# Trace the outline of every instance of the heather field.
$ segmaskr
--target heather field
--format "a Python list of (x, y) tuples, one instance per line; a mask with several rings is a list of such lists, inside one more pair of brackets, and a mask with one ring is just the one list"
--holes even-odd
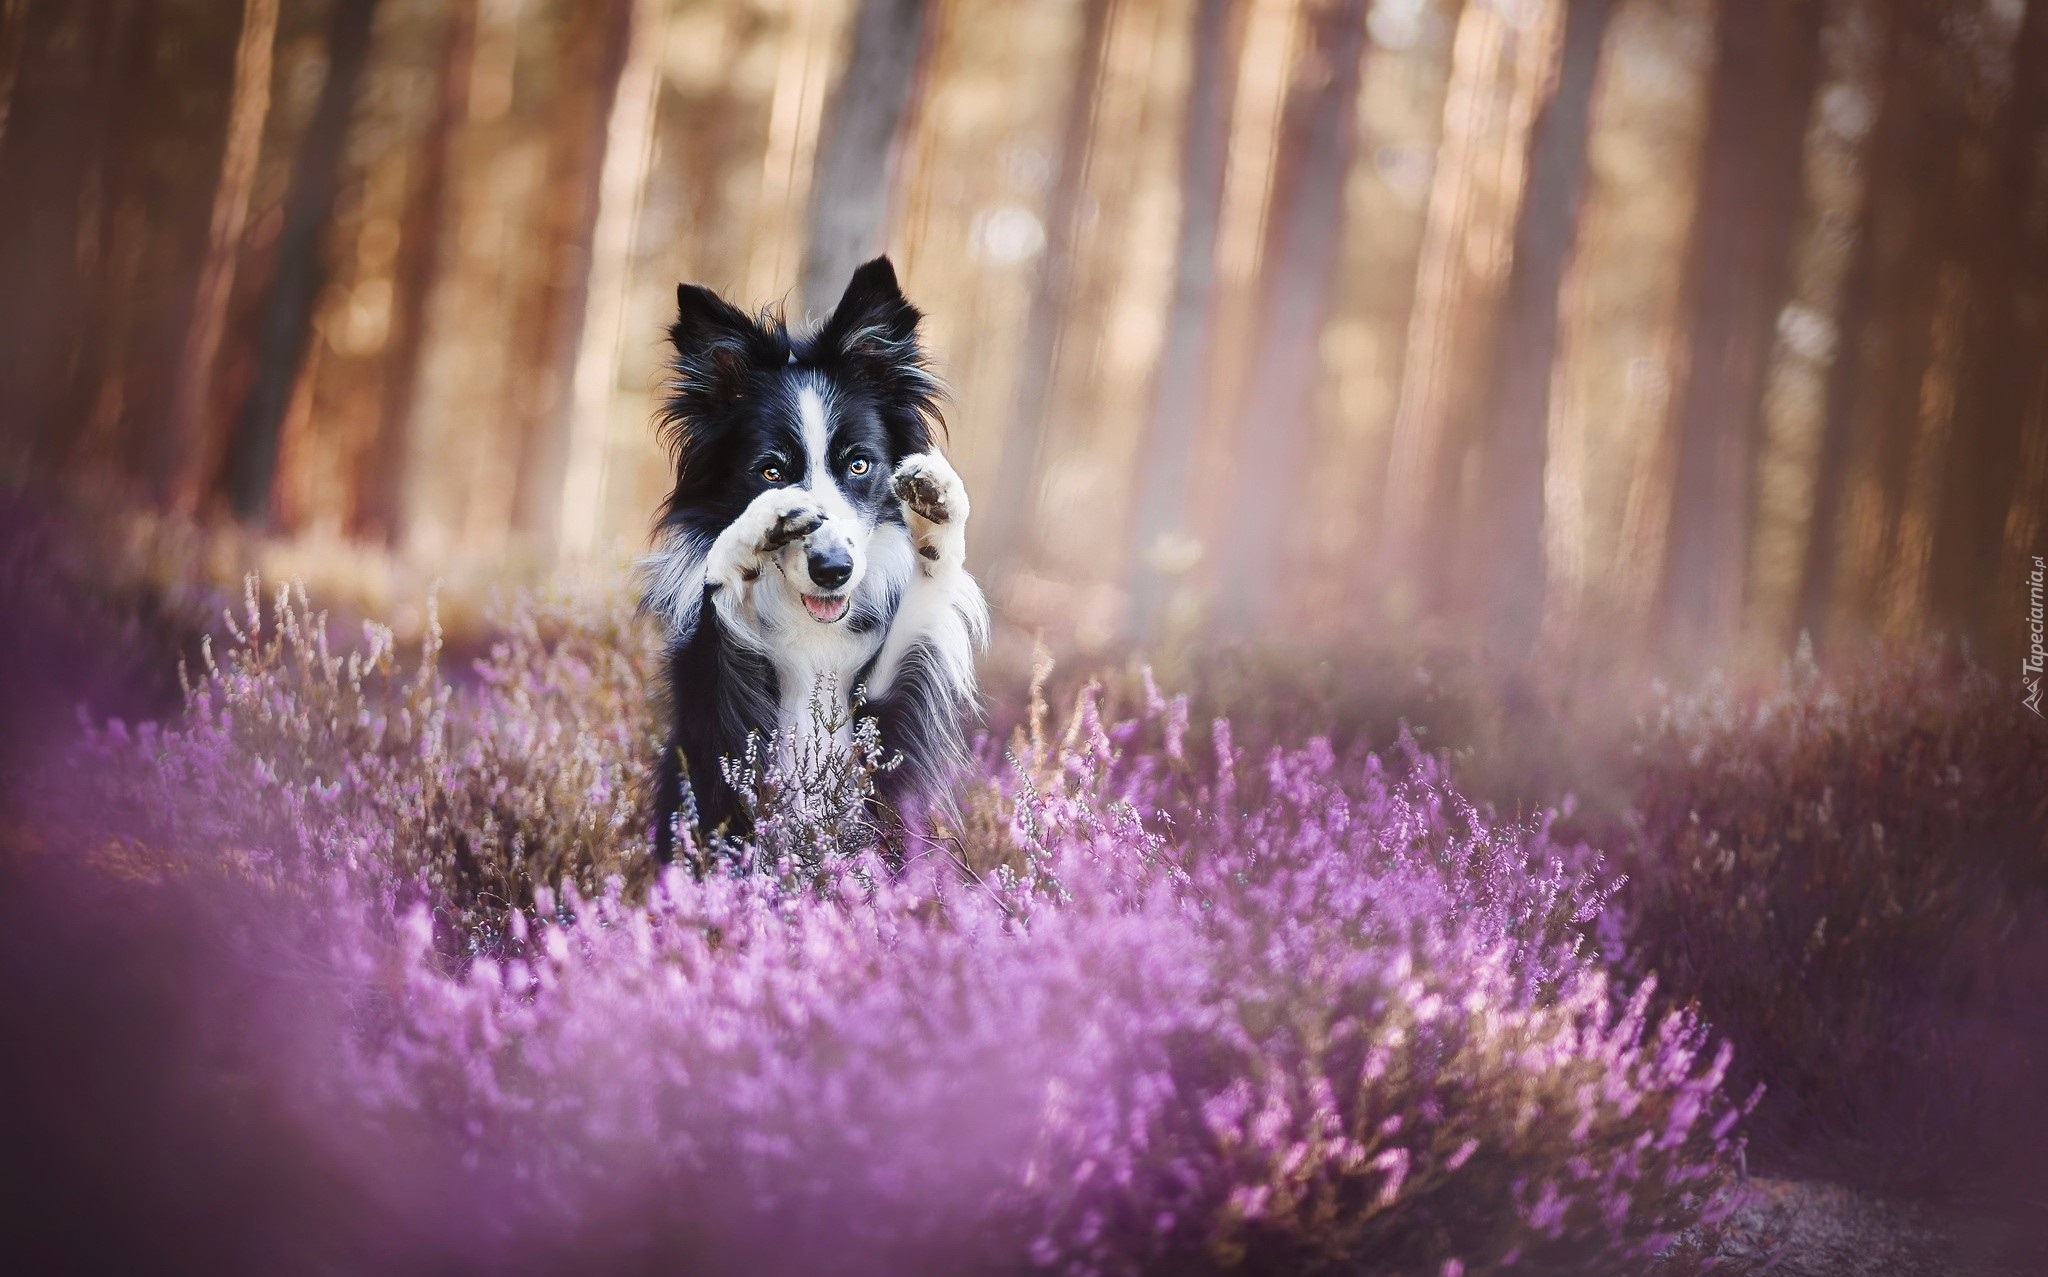
[[(9, 559), (10, 792), (0, 948), (15, 1251), (55, 1257), (48, 1271), (1167, 1273), (2022, 1272), (2044, 1182), (2048, 736), (1991, 675), (1939, 650), (1788, 669), (1749, 682), (1571, 702), (1455, 663), (1347, 668), (1269, 654), (1150, 668), (1039, 666), (996, 704), (955, 815), (891, 860), (878, 853), (866, 799), (887, 747), (747, 769), (759, 829), (748, 844), (694, 838), (690, 864), (657, 872), (646, 842), (651, 636), (623, 584), (504, 602), (471, 656), (324, 616), (302, 590), (256, 584), (202, 636), (175, 623), (208, 596), (108, 599), (61, 583), (26, 549)], [(1831, 1242), (1800, 1242), (1814, 1208), (1780, 1200), (1789, 1181), (1834, 1184), (1867, 1219)], [(1952, 1221), (1900, 1242), (1898, 1219)]]
[[(2048, 0), (0, 0), (0, 1273), (213, 1277), (2048, 1277)], [(748, 742), (741, 724), (804, 718), (792, 684), (859, 667), (888, 723)], [(633, 562), (653, 550), (672, 625), (691, 613), (701, 574), (762, 621), (663, 655)], [(725, 753), (729, 781), (659, 839), (654, 819)], [(957, 736), (970, 662), (986, 712)]]

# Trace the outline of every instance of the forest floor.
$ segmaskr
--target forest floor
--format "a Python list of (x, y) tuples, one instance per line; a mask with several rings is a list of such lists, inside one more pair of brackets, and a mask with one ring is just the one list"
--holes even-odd
[(2043, 1269), (2025, 1259), (2025, 1240), (2010, 1216), (1957, 1203), (1946, 1207), (1914, 1206), (1872, 1198), (1837, 1184), (1756, 1177), (1748, 1182), (1753, 1192), (1725, 1227), (1712, 1254), (1712, 1271), (1785, 1277), (2037, 1277)]

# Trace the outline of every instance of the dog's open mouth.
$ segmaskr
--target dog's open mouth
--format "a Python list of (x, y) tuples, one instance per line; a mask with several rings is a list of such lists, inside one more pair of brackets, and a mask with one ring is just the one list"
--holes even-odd
[(828, 623), (835, 622), (845, 615), (850, 603), (849, 596), (826, 597), (804, 594), (802, 598), (804, 605), (813, 618), (821, 622)]

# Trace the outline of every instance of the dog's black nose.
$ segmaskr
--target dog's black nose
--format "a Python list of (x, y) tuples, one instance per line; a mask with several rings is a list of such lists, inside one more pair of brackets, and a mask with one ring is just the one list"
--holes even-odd
[(806, 548), (808, 573), (813, 583), (821, 589), (833, 590), (843, 586), (852, 574), (852, 560), (847, 548), (834, 541), (824, 545)]

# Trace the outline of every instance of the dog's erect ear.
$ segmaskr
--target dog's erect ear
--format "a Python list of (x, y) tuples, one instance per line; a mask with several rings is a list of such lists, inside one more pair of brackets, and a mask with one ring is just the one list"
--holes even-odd
[(754, 321), (712, 291), (697, 285), (681, 284), (677, 290), (678, 314), (669, 334), (676, 352), (678, 374), (687, 382), (700, 377), (713, 383), (721, 381), (721, 365), (735, 365), (735, 371), (743, 371), (745, 363), (756, 355), (767, 337)]
[(755, 321), (710, 290), (700, 286), (685, 284), (677, 286), (678, 313), (669, 335), (675, 350), (676, 391), (681, 398), (701, 401), (741, 393), (746, 376), (755, 364), (773, 363), (777, 344)]
[(702, 443), (707, 414), (717, 407), (744, 397), (754, 369), (774, 362), (776, 342), (753, 320), (709, 289), (683, 283), (677, 290), (678, 312), (669, 334), (674, 348), (673, 378), (660, 429), (666, 442), (681, 454)]
[(868, 261), (855, 271), (839, 303), (819, 336), (821, 344), (847, 357), (856, 358), (865, 353), (887, 357), (897, 352), (885, 348), (915, 344), (920, 314), (902, 295), (891, 261), (885, 256)]
[(921, 313), (904, 298), (888, 257), (878, 257), (856, 269), (839, 303), (814, 340), (814, 348), (827, 357), (839, 359), (853, 375), (873, 385), (887, 402), (902, 406), (904, 413), (892, 426), (900, 430), (905, 451), (921, 451), (929, 446), (930, 427), (939, 423), (937, 401), (940, 391), (917, 337)]

